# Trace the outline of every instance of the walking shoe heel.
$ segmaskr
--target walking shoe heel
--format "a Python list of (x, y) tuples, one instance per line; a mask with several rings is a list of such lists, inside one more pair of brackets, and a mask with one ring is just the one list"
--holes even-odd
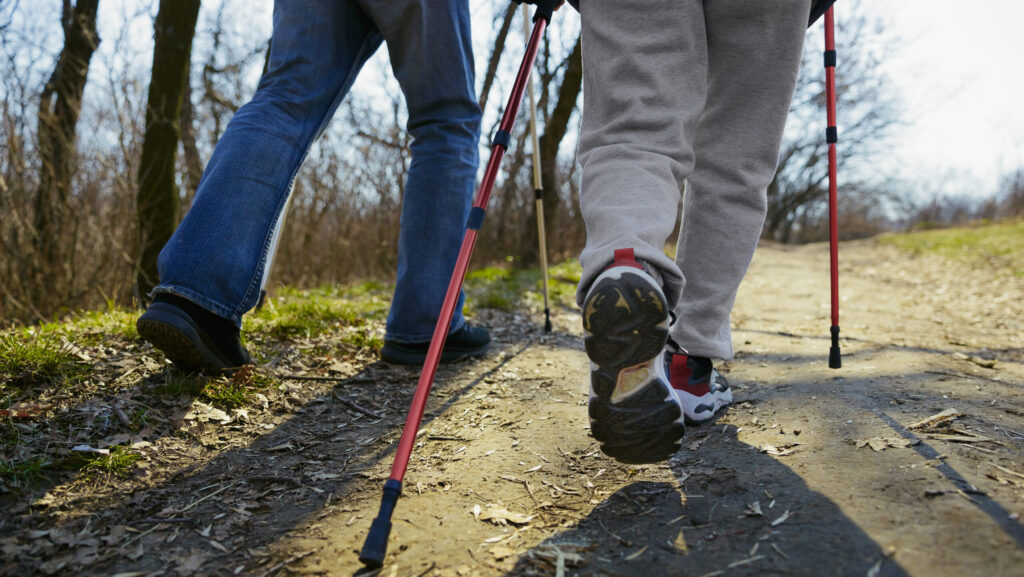
[(668, 335), (668, 305), (660, 286), (633, 258), (630, 249), (627, 256), (616, 250), (616, 262), (595, 280), (584, 301), (583, 322), (585, 333), (585, 347), (592, 364), (589, 410), (592, 434), (600, 443), (603, 452), (621, 462), (635, 464), (665, 461), (679, 449), (679, 442), (685, 431), (681, 408), (669, 384), (662, 354)]

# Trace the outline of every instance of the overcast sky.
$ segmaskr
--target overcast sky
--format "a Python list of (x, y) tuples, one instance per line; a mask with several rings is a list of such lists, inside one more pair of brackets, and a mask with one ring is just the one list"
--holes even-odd
[[(952, 170), (965, 173), (978, 183), (976, 188), (965, 187), (964, 193), (986, 196), (994, 192), (1003, 173), (1024, 165), (1024, 38), (1020, 28), (1024, 22), (1024, 3), (1019, 0), (985, 0), (981, 3), (960, 0), (858, 0), (883, 14), (889, 24), (904, 40), (888, 63), (897, 89), (904, 97), (911, 126), (893, 152), (909, 170), (923, 177)], [(841, 19), (845, 0), (836, 5), (836, 17)]]

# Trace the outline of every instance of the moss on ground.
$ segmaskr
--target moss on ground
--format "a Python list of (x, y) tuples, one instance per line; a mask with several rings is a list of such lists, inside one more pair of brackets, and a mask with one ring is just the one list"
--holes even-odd
[(998, 223), (982, 222), (973, 226), (953, 228), (922, 230), (899, 234), (887, 234), (879, 237), (879, 242), (901, 248), (915, 254), (932, 254), (948, 258), (967, 261), (981, 259), (987, 262), (1006, 269), (1019, 278), (1024, 276), (1024, 220), (1017, 219)]
[[(543, 306), (543, 277), (539, 268), (523, 269), (503, 267), (486, 267), (469, 272), (464, 285), (467, 296), (467, 307), (471, 313), (473, 309), (490, 308), (502, 310), (509, 310), (526, 306)], [(549, 267), (549, 306), (554, 307), (560, 306), (573, 307), (575, 302), (575, 289), (580, 277), (581, 271), (577, 261), (570, 260), (559, 264)]]

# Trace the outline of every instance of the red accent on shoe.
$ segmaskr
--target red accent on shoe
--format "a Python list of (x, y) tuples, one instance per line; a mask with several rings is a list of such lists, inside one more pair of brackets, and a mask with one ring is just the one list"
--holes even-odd
[(636, 261), (633, 247), (632, 248), (618, 249), (614, 250), (614, 259), (609, 268), (617, 266), (627, 266), (643, 270), (643, 266)]
[(674, 389), (682, 390), (694, 396), (702, 396), (710, 393), (710, 383), (707, 381), (696, 383), (691, 383), (690, 380), (693, 372), (688, 363), (688, 359), (687, 355), (681, 354), (673, 354), (670, 369), (670, 383)]
[(687, 383), (692, 373), (691, 369), (687, 365), (687, 356), (682, 354), (672, 354), (672, 358), (670, 368), (670, 382), (674, 389), (682, 389)]

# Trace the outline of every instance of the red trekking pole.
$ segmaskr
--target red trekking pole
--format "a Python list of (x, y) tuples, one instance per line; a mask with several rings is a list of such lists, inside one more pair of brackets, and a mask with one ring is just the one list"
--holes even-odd
[(378, 568), (383, 564), (392, 523), (391, 518), (401, 491), (403, 480), (450, 325), (475, 243), (503, 155), (511, 142), (511, 132), (538, 49), (540, 40), (558, 2), (537, 2), (532, 33), (510, 97), (498, 129), (493, 139), (490, 157), (467, 221), (467, 228), (441, 310), (396, 452), (390, 476), (384, 485), (382, 501), (378, 515), (372, 522), (359, 558), (367, 567)]
[(835, 369), (841, 367), (841, 357), (839, 343), (839, 319), (838, 272), (838, 220), (837, 197), (837, 161), (836, 144), (838, 139), (836, 119), (836, 103), (835, 80), (836, 54), (834, 38), (834, 26), (833, 7), (829, 7), (824, 15), (825, 41), (824, 63), (826, 75), (826, 95), (827, 117), (826, 140), (828, 144), (829, 217), (831, 309), (831, 346), (829, 354), (829, 367)]

